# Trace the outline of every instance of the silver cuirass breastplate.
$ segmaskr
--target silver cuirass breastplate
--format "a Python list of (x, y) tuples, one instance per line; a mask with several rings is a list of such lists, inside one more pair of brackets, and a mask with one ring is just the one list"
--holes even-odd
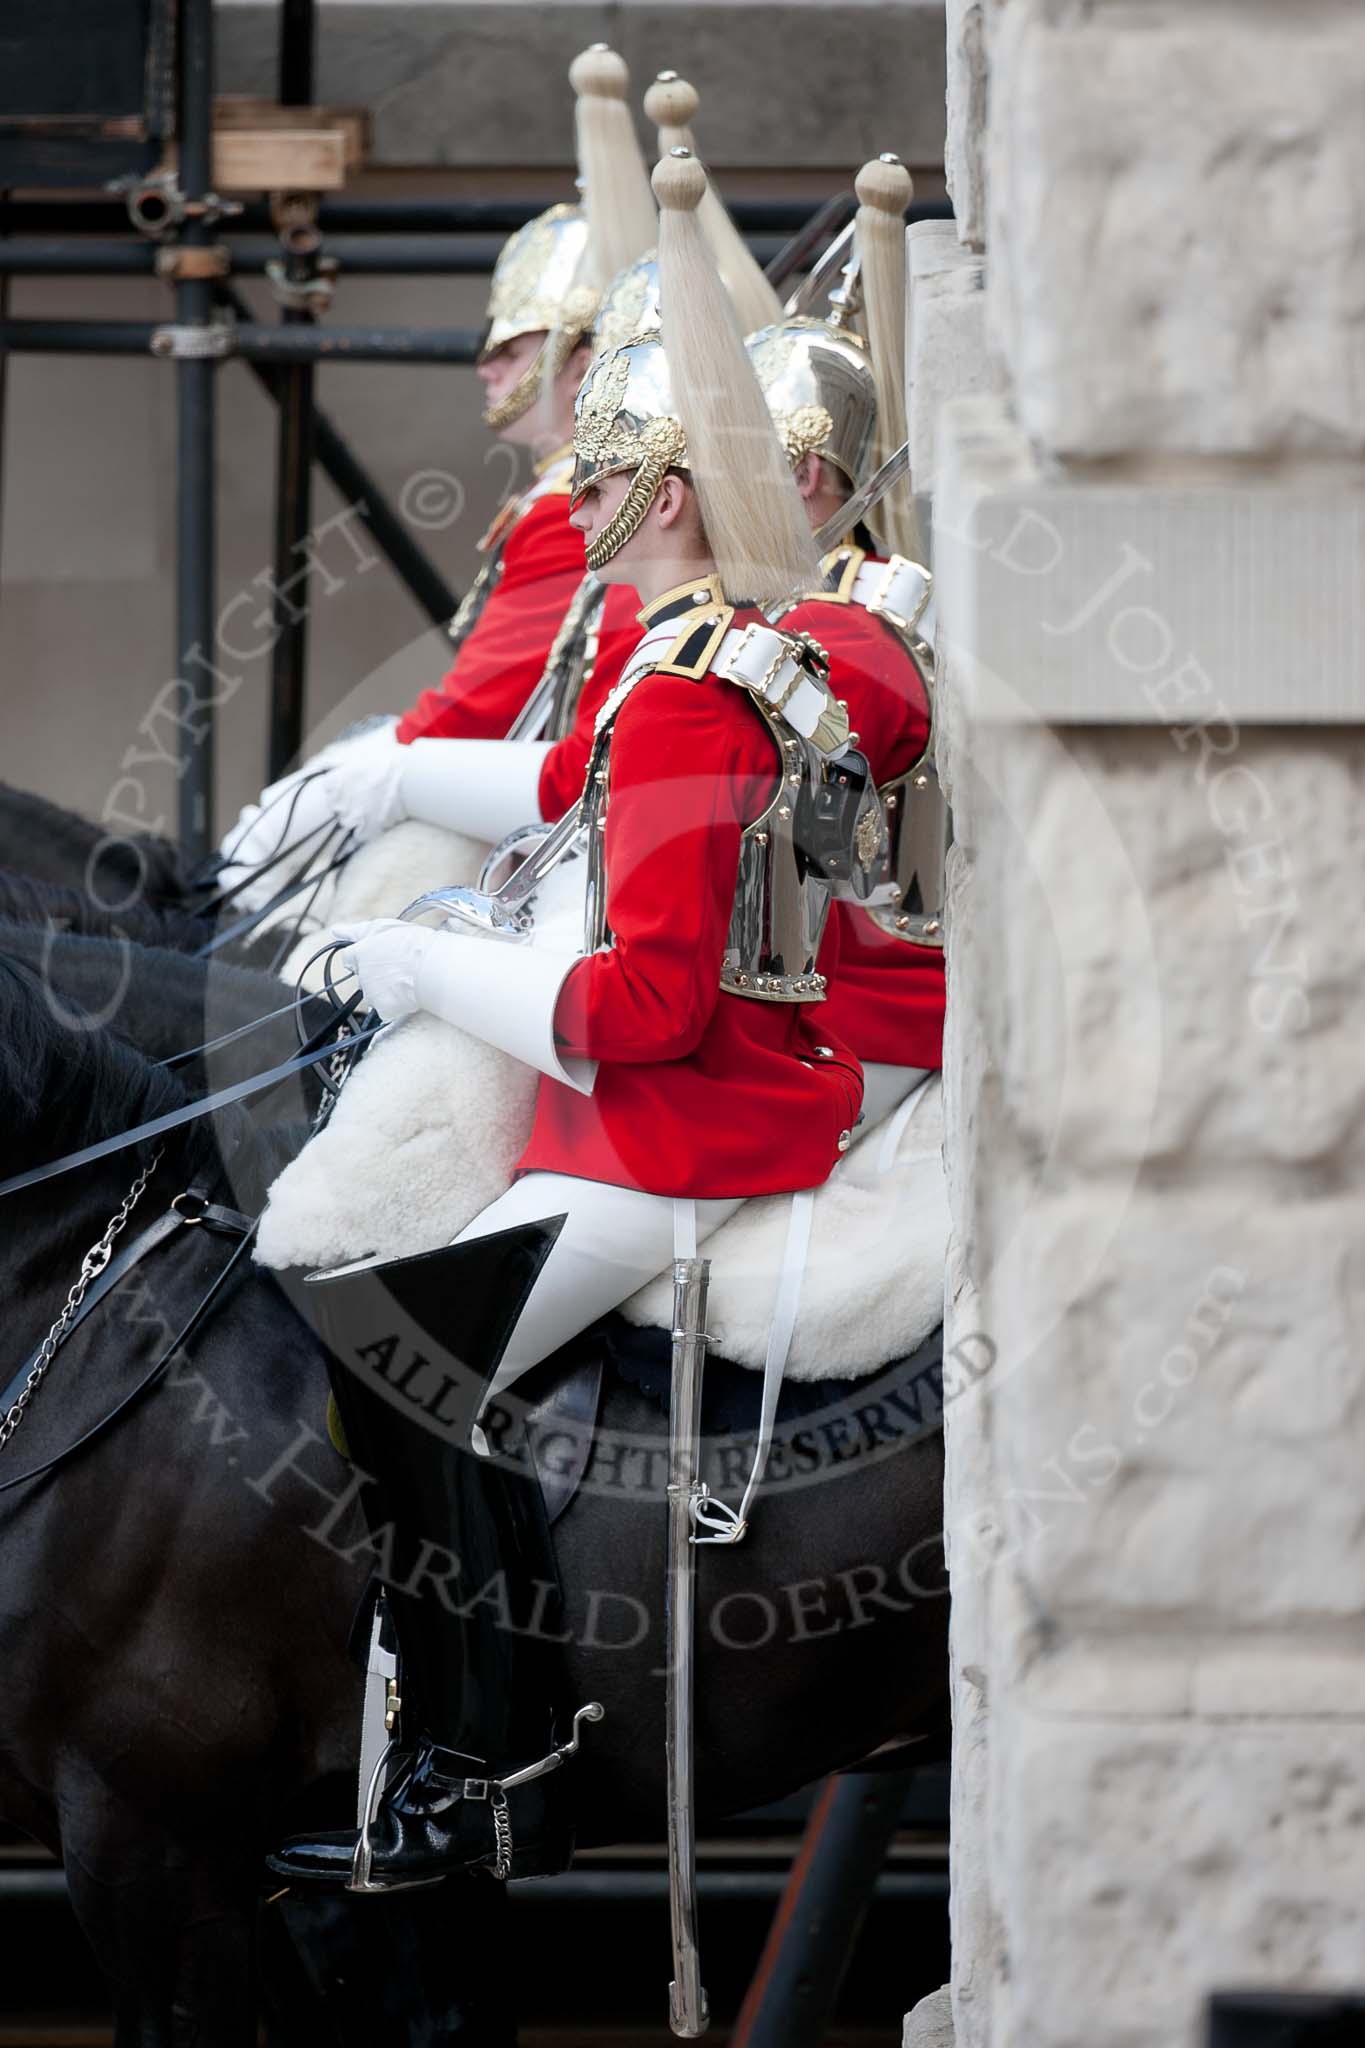
[(875, 924), (888, 934), (916, 946), (943, 948), (947, 852), (951, 836), (951, 818), (934, 766), (931, 748), (914, 768), (880, 790), (888, 834), (881, 880), (865, 908)]
[(920, 630), (932, 596), (933, 578), (921, 566), (894, 555), (886, 562), (862, 561), (845, 551), (832, 556), (832, 579), (845, 597), (885, 621), (910, 653), (923, 680), (930, 713), (930, 733), (923, 756), (910, 770), (879, 788), (887, 834), (875, 884), (864, 905), (873, 922), (887, 934), (909, 944), (936, 949), (943, 946), (947, 851), (951, 836), (950, 813), (938, 780), (934, 750), (935, 700), (933, 649)]
[[(809, 1003), (825, 999), (826, 983), (815, 967), (832, 897), (845, 894), (851, 868), (861, 874), (860, 901), (871, 884), (885, 846), (882, 817), (861, 756), (847, 747), (847, 720), (804, 645), (772, 628), (751, 626), (729, 634), (713, 664), (715, 672), (747, 690), (774, 740), (778, 780), (765, 810), (742, 831), (734, 904), (721, 967), (722, 992), (764, 1002)], [(630, 686), (627, 681), (600, 727), (591, 757), (580, 814), (587, 850), (585, 949), (593, 951), (612, 945), (603, 844), (609, 795), (610, 738), (614, 716)], [(832, 797), (847, 813), (848, 829), (820, 839), (820, 824)], [(843, 805), (843, 785), (852, 792), (852, 806)]]

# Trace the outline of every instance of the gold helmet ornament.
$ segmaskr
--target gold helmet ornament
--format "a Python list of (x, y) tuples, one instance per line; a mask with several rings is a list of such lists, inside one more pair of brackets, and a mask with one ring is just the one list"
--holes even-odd
[(557, 204), (515, 232), (501, 251), (491, 281), (487, 327), (479, 360), (522, 334), (545, 333), (546, 343), (510, 392), (484, 414), (485, 423), (497, 432), (523, 416), (590, 333), (603, 287), (619, 267), (650, 247), (655, 235), (655, 218), (644, 162), (626, 104), (629, 75), (623, 60), (601, 43), (580, 54), (569, 70), (574, 88), (582, 205)]
[(587, 307), (589, 325), (596, 307), (597, 292), (582, 284), (588, 237), (587, 221), (578, 205), (556, 204), (515, 231), (501, 249), (492, 274), (487, 311), (487, 325), (480, 352), (481, 362), (511, 339), (527, 333), (551, 330), (569, 324), (578, 325)]
[(580, 393), (575, 414), (573, 498), (611, 475), (631, 475), (625, 499), (588, 552), (588, 567), (598, 570), (634, 536), (670, 468), (687, 472), (696, 490), (706, 543), (727, 601), (763, 602), (815, 584), (815, 561), (805, 515), (696, 212), (707, 186), (705, 173), (688, 151), (679, 147), (656, 167), (652, 183), (661, 208), (659, 266), (663, 334), (639, 336), (597, 358)]
[(876, 465), (877, 391), (869, 352), (853, 330), (813, 317), (792, 316), (749, 335), (746, 346), (789, 461), (793, 466), (810, 453), (836, 464), (853, 490), (867, 482)]

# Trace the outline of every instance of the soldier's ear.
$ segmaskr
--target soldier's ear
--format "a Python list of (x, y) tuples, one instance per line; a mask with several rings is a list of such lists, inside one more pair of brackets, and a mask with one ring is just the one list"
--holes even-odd
[(652, 508), (661, 527), (668, 529), (675, 527), (684, 518), (691, 493), (688, 486), (678, 471), (668, 470), (661, 480)]
[(567, 368), (574, 386), (581, 385), (585, 378), (594, 358), (590, 340), (585, 339), (574, 348), (568, 360)]
[(808, 451), (801, 456), (793, 470), (793, 477), (799, 494), (803, 501), (808, 500), (817, 493), (823, 480), (823, 464), (820, 457)]

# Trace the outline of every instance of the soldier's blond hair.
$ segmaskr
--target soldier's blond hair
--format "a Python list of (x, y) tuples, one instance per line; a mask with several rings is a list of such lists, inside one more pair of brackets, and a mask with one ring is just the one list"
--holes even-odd
[[(708, 176), (706, 189), (697, 209), (700, 225), (712, 252), (718, 272), (734, 304), (741, 333), (747, 335), (782, 318), (782, 302), (747, 247)], [(644, 101), (645, 116), (657, 125), (659, 158), (667, 158), (674, 148), (683, 147), (697, 155), (691, 125), (699, 104), (698, 92), (687, 80), (665, 71), (647, 90)]]
[[(906, 440), (906, 337), (907, 299), (904, 213), (914, 190), (911, 175), (895, 156), (884, 156), (865, 164), (854, 183), (860, 203), (855, 226), (865, 320), (877, 399), (877, 460), (882, 462)], [(920, 561), (922, 544), (913, 496), (913, 481), (909, 476), (885, 495), (868, 519), (893, 551)]]
[(701, 164), (687, 154), (664, 157), (653, 173), (653, 189), (660, 206), (659, 257), (662, 336), (675, 409), (684, 432), (706, 540), (726, 596), (764, 604), (818, 587), (819, 572), (808, 521), (728, 297), (696, 214), (707, 183)]

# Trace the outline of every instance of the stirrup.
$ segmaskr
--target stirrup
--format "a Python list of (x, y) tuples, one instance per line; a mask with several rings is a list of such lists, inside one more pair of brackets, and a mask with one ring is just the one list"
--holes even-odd
[(386, 1745), (378, 1758), (371, 1774), (352, 1862), (351, 1873), (346, 1888), (350, 1892), (366, 1894), (425, 1887), (443, 1880), (439, 1879), (424, 1879), (390, 1885), (373, 1883), (372, 1878), (373, 1850), (371, 1840), (371, 1832), (386, 1785), (388, 1767), (399, 1746), (396, 1737)]

